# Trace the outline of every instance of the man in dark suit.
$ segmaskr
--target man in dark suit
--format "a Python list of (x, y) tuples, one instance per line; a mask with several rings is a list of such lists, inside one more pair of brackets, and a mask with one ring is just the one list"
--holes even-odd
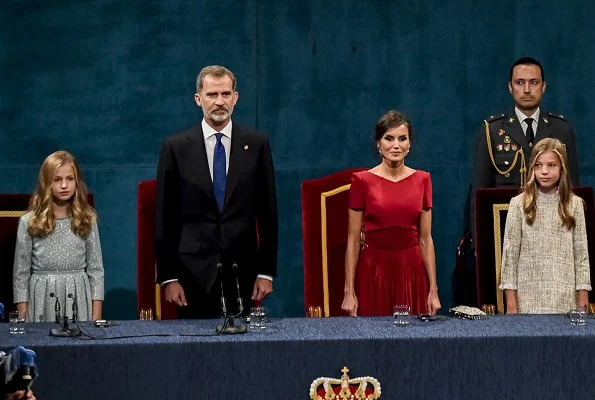
[(254, 301), (261, 301), (273, 291), (272, 279), (276, 275), (278, 223), (273, 161), (268, 138), (256, 132), (240, 127), (230, 119), (238, 98), (235, 75), (222, 66), (207, 66), (197, 76), (196, 104), (202, 108), (204, 117), (201, 124), (187, 131), (169, 138), (162, 143), (157, 175), (156, 244), (157, 281), (165, 285), (165, 299), (178, 305), (178, 317), (183, 318), (216, 318), (221, 316), (220, 293), (225, 292), (229, 307), (237, 305), (237, 293), (235, 279), (237, 273), (245, 310)]

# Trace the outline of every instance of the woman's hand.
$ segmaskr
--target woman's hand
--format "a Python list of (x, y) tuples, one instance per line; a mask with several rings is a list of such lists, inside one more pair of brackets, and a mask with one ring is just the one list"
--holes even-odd
[(430, 290), (430, 291), (427, 298), (427, 310), (430, 315), (435, 315), (441, 308), (441, 304), (439, 299), (437, 290)]
[(348, 312), (350, 316), (357, 316), (358, 302), (357, 298), (355, 294), (356, 293), (350, 292), (352, 293), (345, 293), (343, 301), (341, 307), (344, 311)]

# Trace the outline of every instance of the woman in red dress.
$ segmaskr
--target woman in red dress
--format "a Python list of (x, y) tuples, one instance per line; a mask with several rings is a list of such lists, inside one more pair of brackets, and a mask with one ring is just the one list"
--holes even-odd
[(431, 234), (432, 185), (429, 172), (408, 168), (404, 162), (410, 148), (412, 136), (412, 126), (407, 116), (400, 112), (392, 110), (382, 116), (375, 127), (375, 139), (381, 159), (380, 164), (370, 170), (354, 173), (352, 177), (349, 205), (348, 238), (345, 265), (345, 287), (342, 308), (352, 316), (392, 315), (394, 305), (410, 305), (412, 314), (428, 313), (434, 315), (441, 307), (437, 289), (434, 245)]

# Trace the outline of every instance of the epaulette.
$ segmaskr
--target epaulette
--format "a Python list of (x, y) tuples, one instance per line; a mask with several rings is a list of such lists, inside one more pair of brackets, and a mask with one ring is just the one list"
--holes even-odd
[(503, 118), (505, 117), (505, 114), (500, 114), (496, 115), (492, 115), (488, 117), (485, 121), (489, 123)]
[(547, 112), (547, 114), (548, 116), (556, 118), (567, 122), (563, 115), (550, 112)]

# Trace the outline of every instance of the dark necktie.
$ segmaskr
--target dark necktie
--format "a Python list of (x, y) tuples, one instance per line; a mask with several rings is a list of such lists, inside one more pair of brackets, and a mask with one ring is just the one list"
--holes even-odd
[(214, 194), (220, 211), (222, 212), (225, 198), (226, 182), (226, 158), (225, 147), (223, 146), (222, 139), (223, 134), (218, 132), (216, 135), (216, 143), (213, 156), (213, 180)]
[(529, 146), (532, 147), (534, 140), (534, 133), (532, 124), (533, 120), (532, 118), (526, 118), (524, 121), (527, 123), (526, 136), (528, 143), (529, 141)]

